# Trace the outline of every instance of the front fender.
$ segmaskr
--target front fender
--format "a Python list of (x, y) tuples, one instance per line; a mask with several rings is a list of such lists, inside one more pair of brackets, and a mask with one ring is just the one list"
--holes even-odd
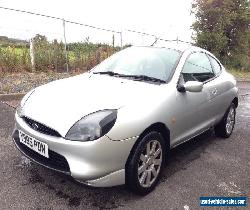
[(157, 101), (151, 100), (146, 103), (138, 105), (128, 106), (123, 107), (118, 110), (116, 123), (112, 129), (106, 134), (110, 139), (115, 140), (122, 140), (134, 137), (138, 137), (143, 131), (151, 125), (159, 122), (165, 124), (168, 128), (168, 119), (170, 119), (169, 113), (168, 113), (163, 110), (167, 110), (166, 101), (168, 100)]

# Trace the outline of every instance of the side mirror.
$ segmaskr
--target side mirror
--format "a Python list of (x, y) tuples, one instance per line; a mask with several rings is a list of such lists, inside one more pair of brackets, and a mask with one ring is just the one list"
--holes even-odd
[(189, 81), (187, 82), (183, 85), (177, 85), (177, 89), (179, 92), (183, 92), (187, 91), (192, 92), (201, 92), (203, 88), (203, 84), (202, 82), (194, 81)]
[(184, 86), (185, 90), (191, 92), (201, 92), (203, 88), (203, 84), (202, 82), (194, 81), (189, 81), (185, 83)]

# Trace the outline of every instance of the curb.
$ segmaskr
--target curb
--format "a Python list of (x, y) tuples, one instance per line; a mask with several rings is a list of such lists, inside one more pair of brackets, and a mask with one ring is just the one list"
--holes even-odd
[(6, 101), (17, 100), (21, 100), (19, 99), (23, 98), (23, 96), (27, 93), (15, 93), (11, 94), (0, 94), (0, 101)]
[(238, 79), (237, 82), (250, 82), (250, 79)]

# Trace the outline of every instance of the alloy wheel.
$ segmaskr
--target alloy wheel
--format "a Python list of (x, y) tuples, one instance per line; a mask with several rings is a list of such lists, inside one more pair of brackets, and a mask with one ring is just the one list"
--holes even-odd
[(162, 148), (160, 142), (156, 140), (151, 140), (153, 141), (148, 142), (145, 147), (142, 153), (141, 153), (138, 165), (138, 178), (139, 182), (142, 187), (150, 187), (155, 181), (159, 174), (161, 168), (162, 160)]
[(229, 134), (231, 134), (232, 131), (235, 123), (235, 109), (232, 107), (231, 107), (228, 113), (227, 119), (226, 122), (226, 132)]

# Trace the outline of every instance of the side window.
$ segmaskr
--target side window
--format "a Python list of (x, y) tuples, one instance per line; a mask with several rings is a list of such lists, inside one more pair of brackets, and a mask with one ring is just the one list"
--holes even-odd
[(221, 66), (217, 61), (217, 60), (210, 56), (209, 56), (211, 63), (212, 66), (214, 71), (215, 75), (219, 75), (221, 72)]
[(185, 82), (190, 81), (197, 81), (204, 82), (214, 77), (213, 69), (212, 68), (209, 59), (205, 53), (197, 52), (193, 53), (187, 58), (182, 71), (183, 78)]

